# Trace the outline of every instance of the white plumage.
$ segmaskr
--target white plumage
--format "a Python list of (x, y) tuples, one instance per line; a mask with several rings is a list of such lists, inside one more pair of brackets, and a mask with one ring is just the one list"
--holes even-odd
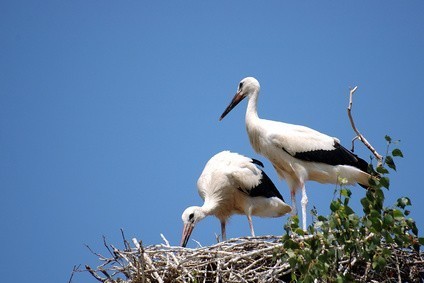
[(193, 206), (189, 207), (183, 212), (182, 217), (184, 225), (181, 243), (182, 246), (186, 246), (188, 240), (196, 223), (209, 215), (214, 215), (220, 220), (221, 226), (222, 239), (226, 241), (226, 223), (228, 218), (234, 214), (243, 214), (247, 216), (252, 236), (255, 236), (251, 216), (270, 217), (279, 217), (291, 211), (291, 207), (285, 203), (283, 198), (267, 175), (256, 165), (263, 166), (261, 162), (230, 151), (222, 151), (211, 158), (207, 163), (197, 182), (198, 192), (205, 203), (201, 206)]
[(286, 180), (291, 191), (293, 213), (296, 213), (296, 202), (295, 193), (300, 188), (302, 192), (302, 211), (303, 229), (306, 230), (306, 207), (308, 200), (305, 187), (305, 182), (311, 180), (323, 183), (337, 183), (340, 178), (344, 178), (351, 184), (357, 183), (367, 187), (370, 176), (367, 172), (368, 163), (340, 145), (340, 140), (304, 126), (290, 124), (258, 118), (257, 110), (257, 101), (260, 89), (259, 81), (252, 77), (248, 77), (241, 80), (236, 94), (221, 116), (220, 121), (244, 98), (248, 97), (248, 101), (246, 113), (246, 127), (250, 142), (255, 151), (269, 159), (280, 177)]

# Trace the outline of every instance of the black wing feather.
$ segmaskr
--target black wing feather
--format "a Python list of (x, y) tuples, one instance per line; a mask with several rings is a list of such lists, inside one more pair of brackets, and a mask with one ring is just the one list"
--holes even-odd
[[(254, 197), (263, 197), (267, 198), (276, 197), (280, 199), (284, 202), (285, 202), (282, 196), (274, 184), (264, 171), (261, 170), (262, 176), (262, 177), (259, 184), (255, 187), (251, 189), (246, 191), (243, 190), (241, 191), (246, 192), (249, 196)], [(252, 162), (256, 164), (258, 163), (254, 162), (258, 160), (256, 160)]]
[(252, 159), (252, 163), (256, 164), (263, 168), (264, 168), (264, 166), (262, 162), (256, 159), (250, 158)]
[(306, 161), (316, 162), (323, 163), (335, 166), (336, 165), (349, 165), (357, 168), (365, 172), (369, 171), (368, 170), (368, 163), (339, 144), (335, 141), (333, 150), (318, 150), (303, 152), (299, 152), (292, 156), (299, 159)]

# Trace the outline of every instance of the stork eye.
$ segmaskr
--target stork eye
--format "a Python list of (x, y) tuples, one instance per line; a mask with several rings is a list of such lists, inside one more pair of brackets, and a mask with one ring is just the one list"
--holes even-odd
[(243, 85), (243, 82), (240, 82), (239, 85), (239, 89), (241, 89)]
[(194, 216), (194, 213), (192, 213), (189, 215), (189, 219), (190, 221), (193, 220)]

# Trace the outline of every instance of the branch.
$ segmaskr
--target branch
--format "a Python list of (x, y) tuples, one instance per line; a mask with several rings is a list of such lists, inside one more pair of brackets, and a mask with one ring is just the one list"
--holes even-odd
[(104, 282), (108, 279), (103, 278), (98, 275), (97, 274), (90, 266), (86, 265), (85, 267), (88, 272), (95, 278), (99, 281), (102, 282)]
[(72, 280), (75, 273), (79, 271), (80, 265), (76, 266), (78, 265), (74, 265), (71, 275), (70, 279), (69, 279), (68, 283), (72, 283)]
[(350, 90), (350, 94), (349, 103), (347, 110), (347, 112), (351, 125), (353, 129), (356, 134), (356, 136), (352, 141), (352, 153), (354, 150), (354, 142), (357, 138), (358, 139), (370, 150), (377, 159), (378, 160), (378, 164), (382, 164), (383, 157), (377, 152), (374, 148), (359, 131), (356, 126), (353, 119), (351, 112), (353, 101), (353, 95), (355, 91), (356, 91), (358, 87), (356, 85), (354, 88)]

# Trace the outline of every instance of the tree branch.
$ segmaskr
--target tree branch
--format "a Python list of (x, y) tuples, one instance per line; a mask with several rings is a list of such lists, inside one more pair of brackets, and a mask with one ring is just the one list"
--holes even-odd
[(349, 104), (347, 109), (347, 113), (352, 127), (355, 133), (356, 133), (356, 137), (352, 140), (352, 153), (354, 150), (354, 141), (358, 139), (371, 151), (378, 161), (378, 165), (382, 164), (383, 158), (374, 148), (359, 131), (356, 126), (353, 119), (351, 112), (353, 101), (353, 95), (355, 91), (356, 91), (358, 87), (356, 85), (354, 88), (350, 90)]

